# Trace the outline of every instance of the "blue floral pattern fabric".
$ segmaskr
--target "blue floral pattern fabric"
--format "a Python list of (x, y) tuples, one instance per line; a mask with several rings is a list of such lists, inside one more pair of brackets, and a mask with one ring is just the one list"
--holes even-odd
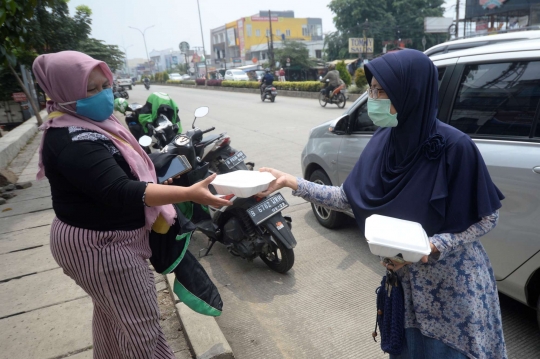
[[(500, 307), (494, 274), (487, 254), (479, 239), (497, 225), (500, 213), (497, 211), (460, 233), (446, 233), (436, 234), (428, 239), (437, 247), (440, 253), (435, 256), (430, 256), (428, 263), (415, 263), (408, 265), (397, 271), (402, 283), (405, 297), (405, 328), (418, 328), (423, 335), (436, 339), (474, 359), (506, 359), (507, 355), (504, 341)], [(342, 187), (320, 185), (298, 178), (298, 188), (293, 194), (315, 204), (339, 211), (345, 211), (351, 208)]]

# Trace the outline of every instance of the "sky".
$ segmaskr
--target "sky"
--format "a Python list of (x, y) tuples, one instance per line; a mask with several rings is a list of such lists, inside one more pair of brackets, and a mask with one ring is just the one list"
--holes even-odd
[[(69, 0), (70, 15), (75, 15), (75, 8), (82, 4), (89, 6), (92, 10), (92, 37), (102, 40), (109, 44), (117, 45), (126, 52), (129, 59), (136, 58), (146, 58), (143, 37), (139, 31), (129, 28), (129, 26), (138, 28), (142, 31), (151, 26), (145, 33), (147, 47), (149, 53), (153, 50), (164, 50), (170, 47), (177, 51), (180, 41), (187, 41), (191, 47), (202, 46), (201, 32), (197, 7), (197, 0)], [(257, 14), (262, 10), (268, 10), (268, 5), (271, 4), (271, 10), (293, 10), (296, 17), (305, 17), (322, 18), (323, 33), (334, 31), (333, 14), (327, 6), (330, 0), (273, 0), (269, 1), (255, 0), (199, 0), (201, 13), (206, 52), (210, 53), (210, 30), (240, 18)], [(455, 17), (455, 2), (451, 0), (446, 0), (448, 9), (445, 15), (449, 17)]]

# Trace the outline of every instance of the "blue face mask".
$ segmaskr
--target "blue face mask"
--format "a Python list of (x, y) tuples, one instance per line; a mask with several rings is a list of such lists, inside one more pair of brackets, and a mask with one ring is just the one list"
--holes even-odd
[(390, 111), (391, 101), (388, 99), (376, 99), (368, 98), (367, 108), (368, 110), (368, 115), (375, 125), (381, 127), (396, 127), (398, 124), (397, 118), (397, 114), (391, 114)]
[(107, 88), (95, 95), (75, 101), (63, 103), (58, 103), (62, 108), (70, 112), (72, 111), (62, 106), (65, 105), (76, 103), (76, 109), (75, 113), (95, 121), (100, 122), (104, 121), (113, 114), (114, 106), (114, 96), (111, 88)]

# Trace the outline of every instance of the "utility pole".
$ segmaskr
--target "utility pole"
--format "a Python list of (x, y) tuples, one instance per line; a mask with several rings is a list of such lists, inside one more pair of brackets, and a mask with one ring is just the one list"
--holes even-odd
[(455, 0), (457, 1), (456, 6), (456, 22), (455, 35), (456, 39), (458, 38), (459, 34), (458, 32), (459, 28), (459, 14), (460, 0)]
[(206, 58), (206, 54), (204, 42), (204, 38), (202, 24), (200, 9), (199, 0), (197, 0), (198, 9), (201, 33), (203, 48), (203, 56), (205, 60), (204, 62), (205, 66), (205, 87), (206, 85), (206, 81), (208, 77), (208, 71)]
[(273, 40), (272, 23), (271, 10), (268, 10), (269, 18), (269, 26), (270, 30), (269, 39), (269, 50), (270, 64), (270, 68), (274, 68), (275, 64), (274, 57), (273, 44)]

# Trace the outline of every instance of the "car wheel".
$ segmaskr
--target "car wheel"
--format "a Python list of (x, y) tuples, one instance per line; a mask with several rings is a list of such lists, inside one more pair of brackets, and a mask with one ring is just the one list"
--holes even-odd
[[(327, 228), (336, 228), (342, 225), (347, 218), (347, 217), (344, 213), (335, 211), (322, 206), (311, 204), (313, 211), (318, 222), (323, 226)], [(311, 175), (309, 179), (310, 181), (318, 184), (327, 185), (332, 185), (330, 180), (324, 171), (320, 170), (315, 170)]]

